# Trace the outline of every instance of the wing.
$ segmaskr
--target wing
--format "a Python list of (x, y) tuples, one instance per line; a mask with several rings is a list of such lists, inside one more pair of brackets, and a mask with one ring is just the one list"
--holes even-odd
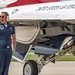
[(20, 6), (16, 7), (8, 8), (1, 10), (0, 12), (3, 11), (7, 11), (10, 15), (10, 20), (18, 21), (22, 20), (20, 21), (27, 20), (58, 20), (65, 21), (74, 22), (75, 16), (75, 1), (66, 1), (68, 2), (64, 1), (66, 2), (56, 2), (50, 3), (36, 4), (24, 6)]

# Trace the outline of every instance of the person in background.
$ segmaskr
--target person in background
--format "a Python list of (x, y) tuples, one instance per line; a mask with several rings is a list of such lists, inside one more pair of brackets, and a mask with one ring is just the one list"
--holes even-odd
[(10, 24), (7, 19), (8, 19), (9, 15), (7, 12), (1, 12), (0, 17), (0, 75), (8, 75), (9, 66), (11, 61), (12, 55), (13, 54), (14, 54), (16, 47), (16, 38), (15, 29), (14, 25)]

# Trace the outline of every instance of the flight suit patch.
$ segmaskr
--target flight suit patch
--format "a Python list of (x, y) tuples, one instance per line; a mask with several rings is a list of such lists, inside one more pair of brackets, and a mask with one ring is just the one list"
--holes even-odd
[(12, 27), (10, 27), (11, 32), (12, 31)]
[(0, 25), (0, 30), (4, 30), (4, 26), (2, 25)]

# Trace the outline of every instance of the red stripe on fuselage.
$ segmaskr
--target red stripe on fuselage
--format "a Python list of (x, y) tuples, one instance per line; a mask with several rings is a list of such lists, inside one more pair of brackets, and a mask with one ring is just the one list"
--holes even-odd
[(61, 0), (18, 0), (18, 1), (8, 5), (7, 7), (11, 7), (24, 5), (33, 4), (41, 3), (52, 2), (56, 2)]

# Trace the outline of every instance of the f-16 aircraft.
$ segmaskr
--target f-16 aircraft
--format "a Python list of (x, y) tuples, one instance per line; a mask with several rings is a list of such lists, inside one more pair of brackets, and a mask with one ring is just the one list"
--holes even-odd
[[(52, 0), (19, 0), (11, 0), (13, 1), (7, 0), (2, 0), (0, 6), (0, 12), (4, 12), (2, 11), (8, 12), (10, 16), (8, 20), (9, 22), (13, 23), (14, 26), (15, 24), (16, 31), (17, 45), (15, 54), (13, 55), (13, 59), (14, 58), (20, 62), (24, 64), (23, 71), (23, 75), (38, 75), (41, 71), (44, 66), (50, 62), (55, 63), (55, 59), (60, 56), (62, 56), (69, 52), (75, 55), (75, 1)], [(32, 60), (34, 59), (26, 60), (26, 59), (28, 55), (35, 53), (38, 57), (37, 61)], [(3, 5), (5, 6), (2, 6)], [(35, 55), (34, 56), (35, 58)]]

